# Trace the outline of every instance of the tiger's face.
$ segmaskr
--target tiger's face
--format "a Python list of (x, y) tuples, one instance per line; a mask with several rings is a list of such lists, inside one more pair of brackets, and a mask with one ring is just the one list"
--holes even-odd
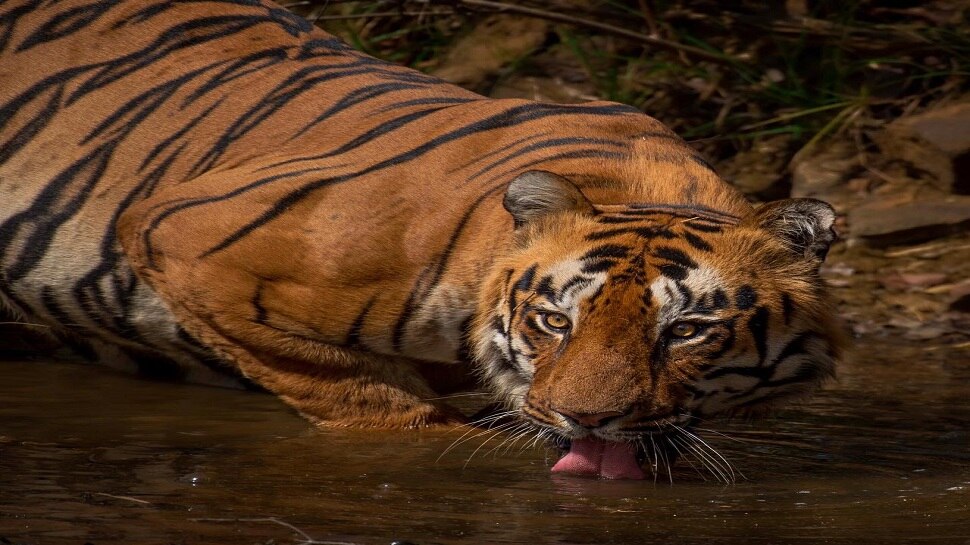
[(506, 403), (533, 424), (569, 441), (591, 436), (607, 441), (634, 441), (646, 435), (689, 423), (694, 418), (740, 411), (754, 411), (809, 392), (832, 373), (839, 351), (839, 330), (828, 307), (817, 272), (831, 239), (832, 209), (820, 201), (794, 200), (763, 208), (748, 218), (733, 218), (714, 211), (673, 206), (594, 206), (554, 175), (543, 173), (529, 177), (527, 189), (511, 186), (505, 204), (517, 221), (516, 247), (490, 278), (476, 325), (476, 347), (487, 380)]

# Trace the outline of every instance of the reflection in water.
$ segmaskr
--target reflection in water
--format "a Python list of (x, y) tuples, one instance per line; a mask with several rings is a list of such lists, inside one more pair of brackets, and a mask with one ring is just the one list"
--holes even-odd
[[(611, 482), (549, 474), (557, 453), (496, 437), (483, 447), (487, 435), (461, 443), (442, 456), (462, 433), (315, 431), (269, 395), (142, 381), (94, 368), (66, 364), (0, 363), (0, 533), (1, 543), (297, 543), (334, 541), (363, 544), (414, 543), (779, 543), (914, 542), (966, 544), (970, 538), (970, 364), (968, 356), (877, 344), (858, 350), (868, 358), (844, 366), (840, 380), (810, 402), (763, 422), (704, 423), (702, 435), (748, 477), (732, 486), (722, 486), (712, 476), (681, 462), (674, 470), (672, 487), (664, 474), (655, 482)], [(872, 360), (872, 354), (886, 354), (893, 361)]]

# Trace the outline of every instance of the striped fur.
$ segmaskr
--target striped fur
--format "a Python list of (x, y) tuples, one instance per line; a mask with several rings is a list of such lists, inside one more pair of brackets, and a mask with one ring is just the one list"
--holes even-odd
[[(152, 373), (214, 381), (232, 373), (270, 390), (316, 423), (338, 426), (413, 427), (460, 421), (460, 413), (434, 399), (458, 379), (479, 374), (504, 402), (567, 438), (593, 433), (615, 440), (642, 433), (662, 420), (719, 413), (807, 392), (830, 373), (839, 353), (838, 333), (816, 271), (830, 241), (830, 208), (815, 201), (787, 201), (755, 213), (694, 151), (655, 120), (618, 103), (561, 105), (484, 98), (420, 73), (367, 57), (275, 5), (251, 0), (130, 1), (18, 0), (0, 4), (0, 301), (10, 310), (95, 346), (106, 363), (132, 364)], [(536, 315), (561, 311), (573, 326), (567, 335), (544, 330)], [(593, 430), (561, 412), (622, 414)], [(671, 341), (668, 328), (687, 319), (702, 326), (697, 338)]]

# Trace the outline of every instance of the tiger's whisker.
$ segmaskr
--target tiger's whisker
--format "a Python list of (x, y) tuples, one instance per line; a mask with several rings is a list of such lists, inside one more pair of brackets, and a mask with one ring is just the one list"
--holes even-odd
[(463, 468), (466, 468), (475, 455), (491, 441), (491, 440), (501, 433), (498, 433), (506, 430), (510, 427), (518, 423), (511, 423), (503, 424), (493, 429), (487, 430), (495, 432), (486, 438), (469, 456), (463, 465)]
[(718, 462), (712, 457), (701, 449), (698, 444), (692, 441), (688, 442), (685, 435), (683, 445), (684, 446), (695, 453), (702, 465), (722, 482), (726, 484), (730, 484), (730, 479)]
[(422, 401), (431, 401), (452, 399), (466, 397), (478, 397), (489, 396), (493, 395), (488, 393), (482, 392), (466, 392), (468, 393), (463, 393), (451, 394), (437, 397), (423, 398), (422, 397)]
[(730, 436), (726, 434), (716, 430), (705, 428), (696, 427), (695, 429), (708, 433), (711, 433), (732, 441), (740, 443), (747, 443), (751, 441), (744, 439)]
[(664, 448), (659, 448), (658, 451), (659, 454), (662, 458), (667, 471), (670, 485), (673, 485), (672, 469), (672, 465), (667, 454), (663, 449)]
[[(43, 324), (27, 322), (8, 321), (0, 322), (0, 325), (19, 325), (23, 326), (43, 328), (50, 329), (51, 326)], [(75, 324), (67, 324), (70, 325), (77, 325)]]
[[(702, 444), (721, 460), (730, 472), (731, 479), (732, 483), (736, 481), (735, 470), (730, 461), (703, 439), (690, 431), (684, 430), (684, 432), (690, 435)], [(738, 471), (738, 473), (742, 478), (746, 477)]]
[(677, 453), (679, 458), (683, 459), (702, 479), (703, 481), (707, 482), (707, 480), (703, 473), (699, 470), (686, 454), (679, 448), (677, 444), (674, 440), (675, 439), (668, 436), (665, 439)]
[[(454, 441), (439, 456), (436, 462), (440, 461), (443, 456), (461, 444), (480, 436), (485, 433), (494, 431), (492, 425), (496, 420), (502, 416), (501, 413), (498, 415), (493, 415), (479, 420), (474, 423), (465, 424), (461, 425), (470, 427), (464, 434)], [(478, 427), (474, 424), (481, 424), (486, 422), (489, 424), (483, 431), (481, 427)], [(471, 434), (476, 431), (481, 431), (478, 434), (468, 437)]]
[(522, 422), (518, 422), (516, 426), (514, 426), (504, 432), (509, 436), (507, 438), (491, 449), (487, 452), (483, 455), (487, 457), (487, 456), (494, 453), (503, 446), (516, 438), (518, 433), (520, 433), (527, 424)]

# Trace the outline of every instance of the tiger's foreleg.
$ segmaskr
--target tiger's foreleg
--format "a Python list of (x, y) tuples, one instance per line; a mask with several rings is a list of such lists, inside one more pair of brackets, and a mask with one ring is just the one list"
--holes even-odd
[[(124, 212), (117, 226), (117, 233), (129, 264), (168, 307), (185, 330), (255, 382), (274, 393), (309, 418), (323, 426), (403, 428), (457, 423), (464, 420), (458, 411), (432, 400), (439, 396), (422, 374), (423, 369), (415, 360), (363, 346), (374, 340), (355, 340), (358, 319), (372, 308), (367, 302), (388, 293), (401, 283), (396, 268), (370, 264), (361, 257), (346, 259), (342, 255), (367, 256), (380, 254), (361, 245), (371, 239), (355, 224), (343, 224), (331, 217), (329, 201), (293, 206), (258, 229), (246, 228), (293, 191), (292, 184), (264, 184), (251, 169), (212, 173), (159, 192)], [(381, 315), (373, 317), (372, 324), (387, 320)]]
[[(314, 347), (301, 357), (284, 356), (278, 350), (271, 353), (259, 352), (234, 342), (216, 350), (226, 354), (246, 376), (275, 394), (314, 423), (324, 427), (397, 428), (415, 428), (435, 426), (454, 426), (464, 422), (465, 418), (459, 411), (447, 405), (434, 401), (440, 395), (431, 389), (411, 361), (333, 347)], [(210, 334), (206, 338), (207, 344), (219, 344)]]

